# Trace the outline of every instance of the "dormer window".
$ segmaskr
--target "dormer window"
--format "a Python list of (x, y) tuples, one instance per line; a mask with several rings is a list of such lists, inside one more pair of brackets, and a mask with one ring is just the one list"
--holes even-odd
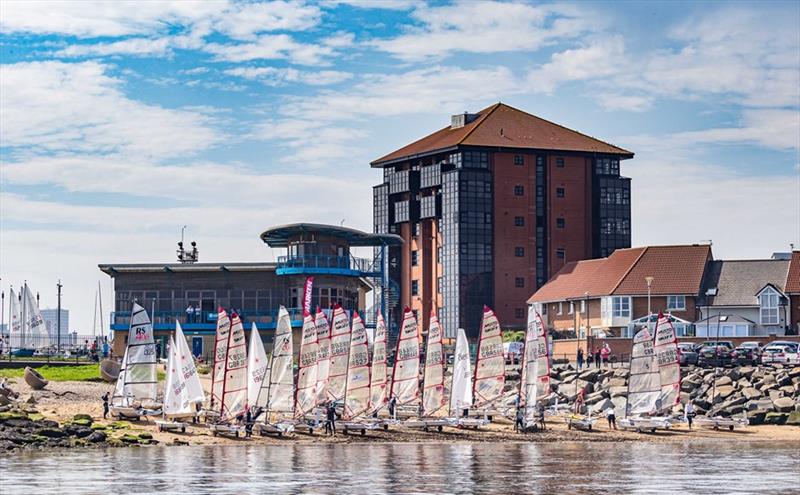
[(770, 287), (768, 287), (763, 290), (759, 296), (760, 314), (760, 321), (762, 325), (777, 325), (779, 322), (779, 305), (780, 297), (777, 291)]

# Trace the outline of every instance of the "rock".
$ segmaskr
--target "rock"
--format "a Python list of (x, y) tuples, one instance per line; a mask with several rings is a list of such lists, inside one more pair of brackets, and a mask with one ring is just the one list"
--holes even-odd
[(626, 368), (619, 368), (615, 370), (614, 371), (612, 376), (616, 378), (620, 378), (627, 379), (629, 375), (629, 370)]
[(716, 386), (718, 387), (727, 385), (731, 385), (734, 381), (728, 376), (721, 376), (723, 377), (719, 377), (716, 381)]
[(747, 377), (753, 382), (755, 382), (762, 379), (765, 375), (764, 371), (762, 369), (758, 368), (753, 370), (753, 372)]
[(555, 379), (551, 377), (550, 380), (550, 385), (551, 391), (557, 391), (558, 387), (561, 383), (561, 380)]
[(793, 378), (800, 377), (800, 366), (795, 366), (795, 367), (787, 371), (788, 376), (792, 377)]
[(572, 373), (566, 374), (567, 373), (563, 374), (562, 375), (562, 383), (571, 383), (575, 381), (578, 377), (576, 373)]
[(591, 411), (597, 414), (602, 414), (607, 408), (611, 407), (615, 407), (615, 404), (609, 399), (604, 399), (598, 402), (591, 406)]
[(24, 413), (15, 411), (6, 412), (0, 413), (0, 423), (7, 423), (14, 420), (28, 420), (28, 415)]
[(557, 388), (557, 393), (566, 398), (570, 401), (570, 402), (574, 400), (577, 394), (575, 386), (569, 383), (563, 383)]
[(585, 399), (585, 404), (590, 405), (594, 404), (603, 400), (607, 398), (608, 395), (606, 391), (602, 391), (592, 393), (587, 395)]
[(772, 400), (775, 410), (779, 412), (790, 412), (794, 409), (795, 405), (795, 401), (788, 397), (780, 397)]
[(90, 435), (86, 437), (86, 441), (90, 443), (98, 443), (106, 441), (107, 437), (105, 433), (101, 431), (95, 431), (90, 434)]
[(36, 430), (35, 434), (45, 437), (50, 438), (60, 438), (66, 436), (66, 433), (59, 429), (55, 428), (43, 428)]
[(76, 426), (89, 427), (92, 425), (92, 421), (90, 418), (89, 420), (85, 419), (73, 419), (71, 423)]
[(738, 369), (738, 371), (741, 377), (751, 377), (753, 373), (756, 369), (750, 366), (743, 366)]
[(752, 400), (746, 403), (746, 410), (751, 411), (762, 410), (766, 412), (770, 412), (774, 410), (773, 402), (769, 399), (761, 398), (763, 399), (758, 399)]
[(733, 387), (729, 385), (717, 386), (715, 391), (712, 387), (712, 389), (708, 395), (709, 398), (714, 405), (721, 402), (732, 394), (734, 391)]
[(758, 425), (763, 424), (765, 417), (768, 412), (763, 410), (758, 410), (754, 411), (748, 411), (747, 415), (748, 419), (750, 425)]
[(575, 382), (579, 391), (581, 389), (585, 390), (585, 393), (588, 394), (594, 392), (594, 383), (581, 379), (579, 379), (575, 381)]
[(767, 413), (764, 419), (764, 424), (768, 424), (779, 425), (785, 424), (788, 419), (789, 415), (785, 413), (779, 413), (771, 412)]
[(173, 445), (178, 446), (185, 446), (189, 445), (189, 442), (183, 441), (178, 438), (174, 438), (172, 442)]
[(783, 373), (779, 375), (778, 375), (775, 380), (777, 384), (779, 387), (789, 385), (793, 382), (791, 378), (788, 374), (784, 373)]
[(612, 398), (617, 397), (627, 397), (628, 391), (628, 390), (627, 386), (620, 386), (616, 387), (612, 387), (609, 389), (609, 393)]
[(78, 438), (86, 438), (92, 435), (94, 432), (91, 428), (81, 427), (74, 432), (74, 436)]
[(594, 382), (600, 374), (600, 369), (591, 369), (582, 372), (578, 376), (580, 379), (591, 382)]
[(107, 428), (107, 426), (105, 425), (95, 423), (93, 424), (92, 424), (90, 428), (95, 431), (104, 430), (108, 429)]
[(773, 400), (780, 398), (784, 396), (784, 394), (782, 391), (773, 389), (774, 390), (768, 390), (767, 394), (771, 400), (775, 401)]
[(146, 439), (148, 440), (153, 438), (152, 434), (148, 432), (142, 432), (138, 434), (138, 437), (141, 439)]
[(792, 411), (788, 416), (787, 420), (785, 424), (790, 425), (796, 426), (800, 426), (800, 411)]
[(762, 392), (754, 388), (749, 387), (741, 390), (742, 396), (746, 398), (748, 401), (759, 398), (763, 396)]
[(627, 387), (627, 380), (623, 378), (617, 377), (612, 377), (608, 380), (606, 389), (607, 388), (616, 387)]
[(30, 428), (34, 426), (34, 422), (29, 419), (11, 419), (4, 422), (6, 426), (14, 428)]
[(795, 386), (793, 385), (784, 385), (786, 386), (781, 386), (778, 390), (784, 393), (785, 396), (789, 397), (795, 394)]
[(137, 435), (129, 434), (131, 433), (127, 433), (122, 436), (119, 440), (127, 444), (135, 444), (139, 443), (139, 438)]
[(752, 388), (752, 383), (743, 377), (742, 379), (738, 380), (737, 383), (740, 388)]

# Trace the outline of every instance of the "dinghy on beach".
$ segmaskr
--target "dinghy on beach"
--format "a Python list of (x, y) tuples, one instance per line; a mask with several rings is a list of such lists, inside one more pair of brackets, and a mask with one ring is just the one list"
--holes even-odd
[(156, 349), (154, 341), (151, 321), (145, 309), (135, 302), (132, 308), (128, 340), (119, 375), (111, 400), (110, 412), (115, 416), (121, 419), (138, 419), (142, 416), (161, 414), (160, 404), (156, 403), (157, 398)]
[(467, 415), (473, 402), (473, 391), (471, 363), (469, 344), (464, 329), (459, 327), (457, 334), (452, 378), (450, 390), (449, 415), (449, 426), (464, 428), (472, 428), (476, 429), (489, 423), (487, 419), (471, 417)]
[(215, 356), (212, 377), (211, 409), (215, 421), (208, 427), (214, 436), (221, 435), (233, 436), (237, 437), (245, 431), (244, 426), (233, 423), (245, 413), (247, 404), (247, 370), (246, 341), (242, 323), (238, 315), (233, 311), (229, 317), (226, 311), (220, 307), (218, 314), (215, 347)]
[(189, 348), (180, 324), (176, 321), (175, 339), (170, 338), (170, 342), (166, 374), (163, 410), (163, 418), (155, 421), (159, 431), (178, 430), (185, 433), (188, 423), (182, 419), (189, 419), (194, 420), (197, 416), (197, 404), (202, 404), (205, 399), (205, 394), (201, 384), (192, 353)]
[(380, 425), (378, 422), (366, 417), (370, 404), (370, 374), (368, 340), (365, 326), (359, 314), (354, 311), (352, 323), (345, 390), (345, 395), (342, 419), (343, 430), (346, 435), (350, 431), (359, 431), (363, 435), (369, 430), (377, 429)]
[(115, 360), (111, 359), (103, 359), (99, 365), (100, 374), (101, 378), (107, 382), (112, 383), (116, 382), (119, 377), (120, 372), (121, 368), (121, 363)]
[(445, 417), (447, 412), (446, 408), (447, 404), (445, 397), (445, 360), (442, 341), (443, 333), (441, 326), (435, 313), (431, 311), (426, 347), (425, 365), (423, 378), (422, 411), (418, 419), (405, 421), (404, 425), (410, 427), (421, 428), (427, 431), (432, 428), (442, 431), (443, 427), (449, 426), (451, 422)]
[[(316, 408), (318, 401), (318, 394), (317, 390), (319, 361), (318, 357), (319, 351), (318, 328), (312, 316), (308, 313), (304, 312), (298, 367), (297, 387), (295, 391), (294, 402), (294, 414), (296, 421), (306, 421), (306, 417)], [(305, 425), (308, 433), (312, 434), (314, 429), (317, 425), (309, 422)]]
[(420, 404), (419, 381), (420, 364), (419, 359), (419, 351), (420, 343), (418, 326), (414, 314), (410, 308), (406, 307), (404, 313), (394, 358), (390, 396), (390, 401), (393, 397), (396, 402), (395, 418), (389, 418), (396, 421), (398, 413), (397, 408), (409, 409), (413, 417), (413, 410), (418, 410)]
[[(255, 404), (263, 404), (263, 419), (257, 419), (256, 426), (261, 435), (273, 434), (280, 437), (292, 433), (295, 427), (294, 414), (293, 344), (292, 339), (291, 317), (285, 307), (280, 306), (272, 353), (270, 359), (269, 370), (255, 399)], [(256, 414), (262, 414), (258, 410)]]
[(546, 330), (541, 317), (532, 305), (528, 311), (528, 318), (524, 346), (520, 382), (518, 407), (523, 409), (523, 431), (538, 430), (538, 411), (539, 401), (550, 394), (550, 364)]
[(489, 421), (493, 414), (503, 411), (497, 409), (502, 398), (505, 384), (505, 361), (500, 324), (493, 311), (488, 306), (484, 306), (483, 316), (478, 344), (478, 349), (473, 382), (473, 392), (474, 404), (470, 411), (472, 415), (482, 416)]

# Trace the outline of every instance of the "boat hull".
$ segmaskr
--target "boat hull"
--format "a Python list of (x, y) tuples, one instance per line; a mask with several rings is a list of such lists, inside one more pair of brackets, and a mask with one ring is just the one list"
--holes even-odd
[(294, 422), (286, 421), (280, 421), (282, 422), (270, 423), (257, 423), (256, 427), (262, 436), (271, 435), (282, 436), (290, 434), (294, 432), (295, 426)]
[(155, 421), (158, 431), (179, 431), (185, 434), (188, 423), (176, 421), (157, 420)]
[(244, 436), (246, 432), (244, 426), (223, 424), (212, 424), (208, 426), (213, 436), (225, 436), (238, 438), (240, 436)]
[(577, 429), (587, 431), (591, 431), (597, 419), (586, 416), (576, 415), (575, 414), (571, 415), (565, 416), (565, 422), (567, 425), (568, 429), (576, 428)]
[(638, 432), (643, 432), (647, 431), (654, 432), (659, 429), (666, 430), (670, 429), (672, 426), (668, 418), (660, 417), (630, 417), (628, 418), (624, 418), (618, 421), (618, 426), (623, 429), (634, 430)]
[(726, 428), (732, 431), (737, 427), (741, 428), (749, 426), (749, 420), (746, 418), (734, 418), (716, 417), (698, 416), (693, 419), (693, 423), (701, 427), (710, 428), (714, 430), (718, 430), (724, 428)]

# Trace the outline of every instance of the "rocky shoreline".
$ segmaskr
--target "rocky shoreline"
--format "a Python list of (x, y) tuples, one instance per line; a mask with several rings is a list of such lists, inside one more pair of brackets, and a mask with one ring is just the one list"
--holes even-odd
[[(683, 407), (691, 399), (695, 407), (695, 414), (728, 417), (746, 415), (751, 425), (767, 424), (800, 426), (800, 366), (785, 368), (781, 365), (771, 366), (751, 366), (721, 369), (689, 367), (682, 370), (681, 391), (681, 404), (674, 408), (673, 414), (683, 414)], [(551, 374), (551, 395), (550, 404), (573, 404), (580, 389), (585, 389), (583, 413), (600, 414), (609, 407), (614, 407), (618, 417), (624, 416), (629, 372), (627, 368), (605, 369), (592, 368), (580, 371), (568, 367), (563, 369), (554, 369)]]

